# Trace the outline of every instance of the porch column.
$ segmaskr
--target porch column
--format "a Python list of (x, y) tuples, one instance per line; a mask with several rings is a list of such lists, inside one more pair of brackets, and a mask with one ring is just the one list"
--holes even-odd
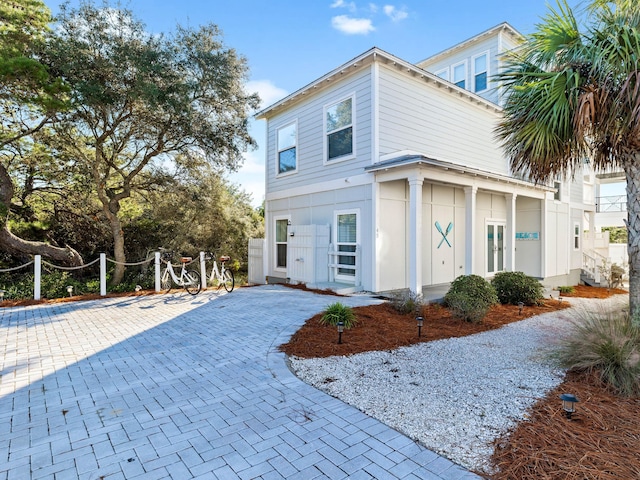
[(422, 238), (423, 234), (422, 229), (422, 187), (424, 179), (419, 177), (409, 179), (410, 213), (409, 220), (410, 224), (409, 233), (409, 287), (411, 292), (417, 295), (422, 295)]
[(474, 250), (476, 242), (476, 199), (478, 187), (474, 186), (464, 188), (465, 196), (465, 271), (465, 275), (474, 274)]
[(505, 194), (506, 200), (507, 220), (505, 240), (505, 271), (515, 271), (515, 252), (516, 216), (516, 202), (517, 194)]

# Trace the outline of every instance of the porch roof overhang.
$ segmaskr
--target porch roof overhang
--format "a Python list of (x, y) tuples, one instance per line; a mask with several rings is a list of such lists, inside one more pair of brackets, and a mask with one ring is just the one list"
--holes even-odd
[[(364, 168), (366, 172), (377, 173), (419, 167), (427, 167), (449, 172), (471, 178), (479, 178), (500, 183), (522, 188), (545, 192), (555, 192), (555, 188), (545, 185), (538, 184), (505, 175), (444, 161), (417, 154), (404, 155), (384, 160)], [(460, 185), (465, 185), (467, 182), (460, 181)]]

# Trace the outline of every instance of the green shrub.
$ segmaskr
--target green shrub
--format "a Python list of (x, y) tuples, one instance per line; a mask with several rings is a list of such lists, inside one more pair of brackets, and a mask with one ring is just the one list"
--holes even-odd
[(571, 294), (575, 292), (575, 288), (572, 286), (559, 286), (558, 289), (561, 294)]
[(420, 311), (423, 305), (421, 296), (415, 293), (408, 291), (410, 292), (405, 292), (394, 294), (391, 299), (390, 302), (394, 309), (398, 312), (404, 314), (412, 313), (416, 313)]
[(534, 305), (539, 303), (543, 298), (543, 288), (539, 281), (532, 277), (528, 276), (522, 272), (501, 272), (496, 274), (491, 283), (495, 289), (500, 303), (516, 305), (521, 302), (527, 305)]
[(480, 322), (487, 312), (491, 305), (498, 303), (498, 299), (494, 287), (482, 277), (473, 274), (458, 277), (452, 283), (449, 290), (444, 298), (445, 305), (449, 308), (456, 317), (472, 322), (476, 323)]
[(601, 380), (612, 387), (618, 393), (625, 396), (640, 395), (640, 329), (632, 325), (627, 314), (622, 312), (582, 311), (574, 321), (572, 330), (569, 335), (561, 340), (560, 347), (556, 354), (561, 366), (570, 369), (589, 372), (594, 371), (598, 372)]
[(337, 326), (340, 321), (342, 321), (345, 329), (350, 328), (356, 324), (357, 320), (352, 308), (339, 302), (337, 302), (328, 306), (324, 312), (320, 320), (320, 324)]

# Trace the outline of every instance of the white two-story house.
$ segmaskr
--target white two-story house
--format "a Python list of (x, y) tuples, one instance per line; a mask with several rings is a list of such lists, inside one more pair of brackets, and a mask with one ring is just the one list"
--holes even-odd
[(489, 278), (499, 271), (522, 271), (552, 286), (578, 284), (582, 260), (582, 235), (586, 210), (593, 209), (580, 174), (577, 181), (538, 186), (510, 171), (509, 164), (493, 132), (501, 117), (501, 91), (491, 78), (500, 69), (500, 54), (516, 46), (521, 36), (506, 22), (416, 65), (375, 47), (363, 53), (258, 113), (257, 118), (267, 121), (265, 219), (265, 277), (268, 282), (289, 281), (314, 287), (382, 292), (408, 289), (416, 294), (431, 286), (446, 285), (461, 274), (476, 274)]

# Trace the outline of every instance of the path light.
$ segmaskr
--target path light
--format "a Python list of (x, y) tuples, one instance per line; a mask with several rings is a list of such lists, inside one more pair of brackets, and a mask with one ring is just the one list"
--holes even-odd
[(572, 394), (563, 394), (559, 396), (562, 401), (562, 407), (568, 419), (571, 419), (572, 415), (575, 411), (575, 403), (577, 403), (580, 401)]
[(520, 315), (522, 315), (524, 304), (523, 302), (518, 302), (519, 314)]
[(135, 288), (135, 292), (138, 292), (142, 290), (142, 287), (140, 285), (136, 285)]
[(342, 344), (342, 336), (344, 329), (344, 323), (343, 321), (339, 321), (337, 325), (338, 335), (338, 344)]
[(5, 290), (0, 290), (0, 302), (4, 301)]
[(421, 330), (423, 326), (423, 317), (421, 316), (417, 316), (416, 319), (418, 330), (418, 337), (421, 337)]
[(67, 292), (68, 292), (70, 297), (72, 296), (73, 288), (74, 287), (70, 285), (66, 287)]

